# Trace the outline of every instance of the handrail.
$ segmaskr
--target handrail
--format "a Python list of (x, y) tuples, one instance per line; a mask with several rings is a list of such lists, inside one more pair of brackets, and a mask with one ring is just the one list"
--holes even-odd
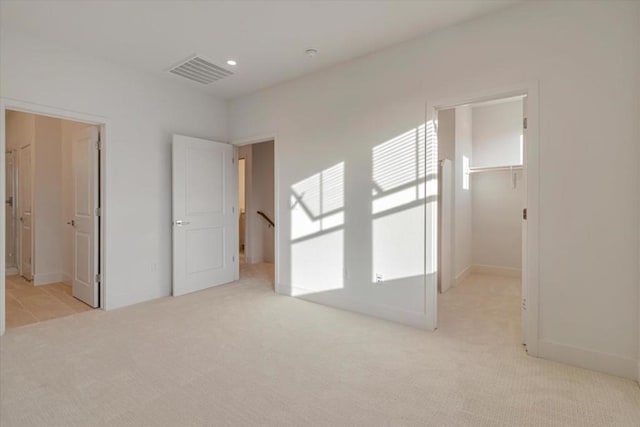
[(269, 224), (271, 226), (275, 228), (275, 224), (266, 214), (261, 211), (257, 211), (257, 214), (263, 217)]

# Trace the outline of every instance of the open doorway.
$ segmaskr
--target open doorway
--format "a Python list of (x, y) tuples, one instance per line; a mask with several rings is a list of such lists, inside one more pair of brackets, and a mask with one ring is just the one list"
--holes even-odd
[(275, 283), (273, 278), (275, 259), (275, 187), (274, 140), (239, 146), (238, 151), (238, 161), (239, 236), (239, 254), (241, 262), (241, 266), (262, 265), (271, 277), (271, 282)]
[(489, 343), (526, 344), (525, 304), (526, 290), (523, 272), (526, 267), (526, 215), (527, 193), (526, 181), (527, 159), (525, 151), (527, 95), (518, 95), (455, 106), (437, 110), (437, 130), (439, 162), (438, 231), (438, 282), (440, 327), (445, 328), (455, 325), (472, 339), (482, 336)]
[(96, 125), (8, 109), (5, 112), (5, 263), (6, 267), (5, 298), (6, 327), (11, 328), (69, 315), (100, 307), (100, 154), (100, 127)]

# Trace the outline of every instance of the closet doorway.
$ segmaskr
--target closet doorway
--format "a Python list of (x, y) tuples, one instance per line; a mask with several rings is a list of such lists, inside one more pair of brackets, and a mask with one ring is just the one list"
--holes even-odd
[(527, 292), (523, 272), (526, 266), (527, 228), (527, 163), (526, 144), (527, 122), (527, 94), (480, 100), (479, 101), (437, 109), (437, 132), (439, 165), (438, 178), (438, 323), (440, 328), (455, 327), (470, 340), (481, 339), (488, 344), (519, 346), (526, 343), (526, 304)]

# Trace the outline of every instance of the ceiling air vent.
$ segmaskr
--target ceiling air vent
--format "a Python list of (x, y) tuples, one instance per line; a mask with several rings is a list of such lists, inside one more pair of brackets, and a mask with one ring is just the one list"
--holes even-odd
[(208, 84), (233, 74), (232, 72), (214, 64), (211, 62), (198, 55), (194, 55), (182, 61), (168, 70), (170, 72), (177, 75), (202, 84)]

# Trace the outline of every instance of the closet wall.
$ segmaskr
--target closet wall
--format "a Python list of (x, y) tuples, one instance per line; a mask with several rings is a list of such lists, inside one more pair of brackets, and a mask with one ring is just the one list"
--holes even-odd
[[(525, 195), (521, 170), (516, 172), (504, 171), (471, 173), (472, 223), (472, 261), (475, 266), (489, 266), (520, 271), (522, 264), (522, 229), (521, 212), (524, 205)], [(521, 98), (508, 102), (472, 107), (472, 132), (473, 146), (471, 167), (509, 166), (521, 164), (523, 104)]]
[(473, 264), (472, 242), (473, 238), (472, 218), (473, 214), (471, 183), (469, 173), (469, 168), (472, 163), (472, 151), (473, 141), (472, 137), (473, 119), (471, 106), (455, 107), (455, 139), (454, 194), (454, 257), (453, 261), (454, 271), (453, 277), (459, 282), (470, 270)]
[[(458, 284), (477, 267), (492, 267), (501, 269), (504, 274), (519, 274), (522, 267), (522, 224), (521, 217), (525, 199), (522, 170), (473, 172), (474, 168), (522, 165), (522, 135), (523, 99), (510, 99), (470, 106), (464, 106), (438, 112), (438, 147), (441, 164), (446, 159), (451, 160), (454, 180), (450, 193), (453, 209), (450, 221), (444, 221), (443, 215), (444, 189), (440, 181), (439, 227), (440, 237), (438, 242), (439, 258), (439, 288), (444, 293), (448, 288), (448, 281), (441, 282), (442, 277), (453, 277), (452, 284)], [(449, 235), (451, 241), (444, 241)]]

